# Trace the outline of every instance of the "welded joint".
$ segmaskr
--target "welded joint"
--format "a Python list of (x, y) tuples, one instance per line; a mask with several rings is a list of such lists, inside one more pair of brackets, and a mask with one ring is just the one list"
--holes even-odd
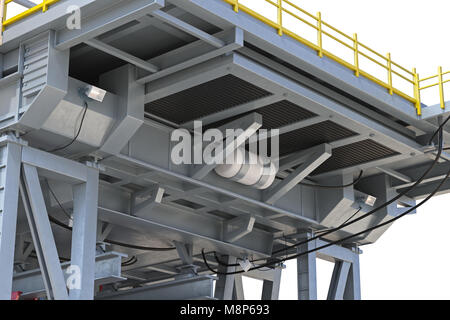
[(223, 238), (225, 242), (233, 243), (237, 241), (247, 235), (251, 233), (253, 230), (256, 219), (254, 216), (250, 216), (246, 217), (238, 217), (224, 222), (223, 227)]

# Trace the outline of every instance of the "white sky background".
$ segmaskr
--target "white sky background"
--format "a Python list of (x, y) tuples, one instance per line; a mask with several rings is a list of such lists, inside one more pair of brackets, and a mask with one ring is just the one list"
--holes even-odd
[[(362, 248), (364, 253), (361, 257), (361, 282), (363, 299), (450, 299), (450, 253), (448, 249), (449, 237), (450, 213), (447, 208), (450, 203), (450, 196), (446, 195), (436, 198), (420, 208), (417, 215), (406, 217), (390, 228), (376, 244)], [(378, 52), (391, 52), (393, 60), (410, 69), (416, 67), (422, 76), (435, 75), (440, 64), (446, 70), (450, 70), (450, 23), (448, 17), (450, 2), (442, 0), (382, 0), (372, 1), (350, 0), (290, 0), (312, 13), (321, 12), (324, 20), (350, 35), (357, 31), (359, 40)], [(283, 272), (280, 299), (297, 299), (296, 261), (287, 263), (287, 269)], [(330, 278), (333, 267), (330, 263), (318, 260), (318, 291), (320, 300), (326, 298)], [(260, 299), (262, 283), (256, 280), (246, 279), (244, 283), (246, 299)], [(17, 11), (11, 6), (8, 16), (12, 15)], [(430, 102), (438, 104), (438, 95), (435, 101)], [(257, 0), (246, 0), (253, 3)], [(450, 88), (448, 97), (450, 101)]]

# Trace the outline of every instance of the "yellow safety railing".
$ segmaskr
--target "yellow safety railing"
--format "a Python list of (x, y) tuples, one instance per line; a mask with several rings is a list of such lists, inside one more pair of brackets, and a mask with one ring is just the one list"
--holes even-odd
[[(59, 1), (60, 0), (42, 0), (42, 2), (36, 4), (36, 6), (29, 8), (14, 16), (7, 19), (7, 12), (8, 4), (13, 3), (15, 0), (0, 0), (0, 8), (1, 34), (9, 26), (33, 14), (41, 11), (46, 12), (51, 5)], [(0, 46), (2, 43), (2, 37), (0, 34)]]
[[(445, 110), (445, 95), (444, 90), (445, 86), (444, 86), (446, 83), (450, 83), (450, 79), (444, 79), (445, 75), (450, 75), (450, 71), (444, 72), (443, 71), (442, 67), (438, 67), (438, 74), (433, 76), (432, 76), (419, 80), (419, 91), (422, 91), (431, 88), (438, 87), (439, 89), (440, 103), (441, 108)], [(429, 82), (433, 80), (438, 82), (436, 82), (426, 85), (421, 85), (425, 82)]]
[[(231, 4), (236, 12), (242, 11), (274, 28), (280, 36), (286, 35), (317, 51), (319, 57), (327, 57), (354, 71), (356, 77), (363, 76), (387, 89), (391, 95), (395, 94), (409, 101), (415, 105), (418, 115), (422, 115), (421, 104), (421, 91), (439, 86), (441, 108), (445, 108), (444, 91), (444, 85), (450, 82), (450, 78), (446, 81), (443, 76), (450, 75), (450, 71), (444, 73), (440, 67), (437, 75), (421, 79), (415, 69), (409, 70), (392, 60), (391, 54), (381, 54), (359, 41), (356, 33), (352, 36), (346, 34), (324, 21), (321, 14), (314, 15), (301, 8), (289, 0), (275, 0), (245, 1), (253, 4), (258, 2), (267, 4), (276, 10), (276, 17), (271, 19), (249, 7), (243, 4), (244, 0), (223, 0)], [(2, 34), (7, 27), (35, 13), (47, 11), (50, 6), (60, 0), (43, 0), (34, 7), (27, 9), (15, 16), (7, 18), (7, 6), (15, 0), (0, 0), (0, 20), (1, 24), (0, 45), (2, 44)], [(289, 28), (286, 21), (292, 19), (311, 29), (317, 36), (316, 40), (310, 40)], [(335, 46), (328, 50), (324, 41), (330, 41), (341, 46), (353, 54), (349, 61), (338, 54)], [(363, 60), (370, 63), (381, 71), (385, 76), (380, 76), (371, 71), (367, 71), (362, 65)], [(425, 84), (433, 79), (437, 79), (437, 83)], [(403, 84), (402, 88), (398, 87), (398, 82)], [(403, 89), (406, 85), (410, 90)]]
[[(314, 15), (303, 9), (289, 0), (262, 0), (257, 2), (263, 2), (272, 6), (277, 12), (276, 18), (271, 19), (249, 7), (243, 4), (238, 0), (223, 0), (233, 6), (235, 12), (242, 11), (276, 29), (280, 36), (286, 35), (317, 51), (320, 57), (327, 57), (354, 71), (356, 77), (363, 76), (387, 89), (391, 95), (395, 94), (409, 101), (415, 105), (418, 115), (422, 115), (420, 94), (422, 89), (423, 90), (432, 86), (421, 87), (420, 85), (423, 81), (438, 77), (439, 82), (433, 86), (440, 85), (441, 99), (441, 105), (444, 97), (443, 85), (450, 80), (444, 81), (442, 76), (450, 72), (443, 73), (440, 67), (440, 73), (436, 76), (420, 80), (416, 69), (410, 70), (393, 61), (390, 53), (384, 55), (377, 52), (359, 41), (356, 32), (352, 37), (334, 27), (322, 19), (321, 13)], [(317, 41), (309, 40), (287, 27), (285, 21), (293, 18), (296, 22), (300, 22), (305, 26), (317, 33)], [(341, 57), (335, 52), (326, 49), (324, 45), (324, 39), (329, 40), (346, 48), (352, 52), (353, 61), (348, 61)], [(373, 64), (382, 70), (385, 70), (386, 77), (383, 78), (365, 70), (361, 65), (362, 59)], [(411, 88), (411, 93), (406, 93), (404, 89), (400, 89), (396, 84), (394, 80), (401, 80), (403, 84)], [(258, 1), (251, 1), (255, 3)]]

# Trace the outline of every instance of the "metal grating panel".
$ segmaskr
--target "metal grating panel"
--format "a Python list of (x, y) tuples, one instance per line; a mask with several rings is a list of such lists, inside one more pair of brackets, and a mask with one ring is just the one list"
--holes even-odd
[(323, 143), (329, 143), (357, 135), (358, 134), (331, 121), (325, 121), (320, 123), (303, 128), (284, 134), (280, 136), (280, 155), (285, 155), (294, 152), (310, 148)]
[(252, 84), (232, 75), (228, 75), (171, 95), (152, 102), (146, 105), (146, 111), (152, 114), (175, 123), (180, 124), (190, 121), (243, 104), (271, 95), (272, 94)]
[(400, 154), (395, 151), (374, 141), (369, 139), (334, 149), (332, 157), (329, 159), (312, 174), (314, 175), (335, 170), (354, 166), (373, 161), (378, 160), (397, 155)]
[(283, 100), (263, 107), (259, 109), (232, 117), (212, 124), (207, 127), (212, 128), (216, 128), (221, 126), (232, 121), (254, 112), (261, 114), (263, 117), (263, 124), (262, 128), (267, 129), (274, 129), (283, 127), (288, 125), (294, 123), (311, 118), (316, 117), (316, 114), (297, 105), (287, 100)]

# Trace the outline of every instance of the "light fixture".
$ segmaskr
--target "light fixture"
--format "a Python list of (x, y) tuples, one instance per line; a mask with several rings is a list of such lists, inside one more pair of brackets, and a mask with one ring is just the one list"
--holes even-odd
[(363, 197), (363, 202), (367, 205), (372, 207), (374, 206), (377, 199), (376, 197), (369, 195), (367, 195), (364, 199)]
[(97, 87), (90, 85), (89, 85), (82, 89), (83, 94), (89, 98), (99, 102), (103, 102), (104, 99), (106, 94), (106, 91)]
[(239, 264), (243, 270), (243, 271), (248, 272), (253, 265), (249, 260), (247, 257), (245, 260), (241, 260), (240, 259)]

